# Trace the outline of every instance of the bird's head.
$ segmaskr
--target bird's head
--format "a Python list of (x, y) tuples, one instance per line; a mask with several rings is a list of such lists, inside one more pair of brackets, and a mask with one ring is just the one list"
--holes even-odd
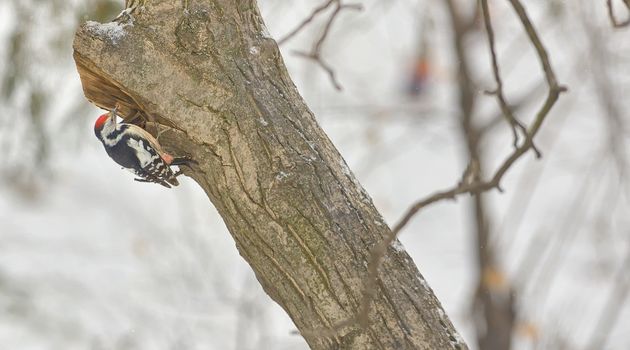
[(114, 125), (115, 127), (116, 119), (116, 107), (114, 110), (104, 114), (98, 117), (94, 125), (94, 130), (97, 137), (100, 137), (101, 131), (106, 127), (104, 126)]

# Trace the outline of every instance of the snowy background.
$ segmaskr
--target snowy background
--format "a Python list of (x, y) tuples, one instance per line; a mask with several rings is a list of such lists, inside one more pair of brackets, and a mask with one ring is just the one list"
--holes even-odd
[[(188, 178), (175, 190), (135, 182), (107, 157), (91, 128), (100, 111), (85, 102), (71, 55), (72, 35), (78, 24), (88, 19), (107, 22), (121, 10), (121, 1), (97, 0), (0, 0), (0, 143), (3, 154), (0, 166), (0, 349), (306, 349), (290, 319), (266, 296), (238, 252), (221, 219), (197, 185)], [(627, 146), (630, 74), (630, 28), (614, 30), (609, 23), (604, 0), (523, 0), (549, 51), (560, 82), (569, 87), (550, 115), (536, 141), (544, 156), (538, 160), (530, 153), (517, 163), (502, 182), (505, 193), (490, 192), (486, 197), (492, 237), (506, 279), (517, 291), (519, 320), (514, 333), (514, 349), (586, 349), (600, 333), (606, 335), (606, 349), (630, 349), (630, 213)], [(344, 90), (336, 91), (322, 68), (293, 54), (293, 50), (308, 50), (321, 31), (329, 10), (281, 48), (291, 76), (322, 125), (391, 226), (415, 200), (458, 183), (467, 161), (459, 124), (451, 21), (441, 0), (365, 0), (362, 11), (342, 11), (323, 47), (323, 59), (333, 67)], [(478, 271), (469, 196), (426, 208), (402, 233), (401, 240), (471, 348), (477, 348), (471, 308)], [(546, 93), (537, 59), (512, 11), (501, 1), (490, 1), (508, 100), (518, 100), (531, 93), (517, 115), (529, 122)], [(481, 26), (466, 39), (479, 96), (474, 118), (481, 125), (498, 110), (495, 99), (482, 93), (494, 87), (484, 31)], [(259, 0), (260, 7), (272, 37), (281, 38), (307, 17), (318, 3), (311, 0)], [(500, 122), (482, 142), (489, 174), (511, 151), (511, 131)], [(408, 88), (419, 58), (429, 67), (414, 93)], [(461, 10), (473, 12), (472, 1), (461, 1)], [(619, 18), (625, 15), (622, 6), (616, 6)]]

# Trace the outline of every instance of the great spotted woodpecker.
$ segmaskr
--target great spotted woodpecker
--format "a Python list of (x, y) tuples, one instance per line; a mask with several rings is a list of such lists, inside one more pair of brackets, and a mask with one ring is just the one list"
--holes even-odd
[(108, 155), (118, 164), (138, 176), (135, 180), (141, 182), (153, 182), (158, 183), (168, 188), (179, 185), (176, 177), (181, 174), (181, 170), (175, 172), (169, 167), (175, 165), (188, 165), (195, 162), (189, 158), (185, 157), (176, 158), (163, 151), (157, 140), (145, 130), (135, 125), (126, 123), (117, 123), (116, 109), (108, 113), (101, 115), (95, 122), (94, 129), (96, 136), (102, 143)]

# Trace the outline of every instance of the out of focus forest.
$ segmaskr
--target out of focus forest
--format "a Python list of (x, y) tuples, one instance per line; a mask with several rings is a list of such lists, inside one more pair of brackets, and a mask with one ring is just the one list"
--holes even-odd
[[(123, 9), (123, 0), (4, 0), (0, 2), (0, 312), (0, 349), (307, 349), (289, 318), (264, 292), (239, 254), (221, 219), (199, 187), (187, 178), (174, 190), (137, 182), (108, 158), (91, 127), (100, 111), (85, 100), (72, 56), (72, 38), (79, 24), (86, 21), (109, 22)], [(547, 115), (534, 140), (535, 146), (508, 169), (497, 189), (441, 201), (422, 208), (399, 232), (399, 237), (471, 349), (630, 349), (630, 159), (628, 155), (630, 64), (630, 3), (626, 0), (525, 0), (521, 1), (546, 51), (559, 84), (567, 88)], [(258, 0), (271, 36), (279, 42), (283, 57), (297, 88), (391, 227), (396, 225), (413, 204), (436, 192), (464, 183), (470, 175), (489, 179), (514, 150), (514, 133), (520, 133), (497, 101), (500, 94), (514, 119), (531, 126), (549, 91), (536, 48), (508, 1), (476, 1), (464, 0), (318, 1)], [(498, 93), (485, 18), (491, 18), (493, 38), (503, 88)]]

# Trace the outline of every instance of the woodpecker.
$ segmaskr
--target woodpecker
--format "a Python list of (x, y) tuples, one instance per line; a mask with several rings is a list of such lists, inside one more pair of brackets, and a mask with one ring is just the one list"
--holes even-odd
[(177, 178), (181, 174), (181, 170), (175, 172), (169, 167), (175, 165), (188, 165), (196, 162), (186, 157), (175, 157), (163, 151), (157, 140), (145, 130), (133, 124), (125, 123), (117, 123), (116, 109), (110, 112), (102, 115), (95, 121), (94, 130), (97, 137), (102, 143), (108, 155), (117, 163), (127, 170), (138, 176), (135, 180), (141, 182), (155, 182), (168, 188), (179, 185)]

